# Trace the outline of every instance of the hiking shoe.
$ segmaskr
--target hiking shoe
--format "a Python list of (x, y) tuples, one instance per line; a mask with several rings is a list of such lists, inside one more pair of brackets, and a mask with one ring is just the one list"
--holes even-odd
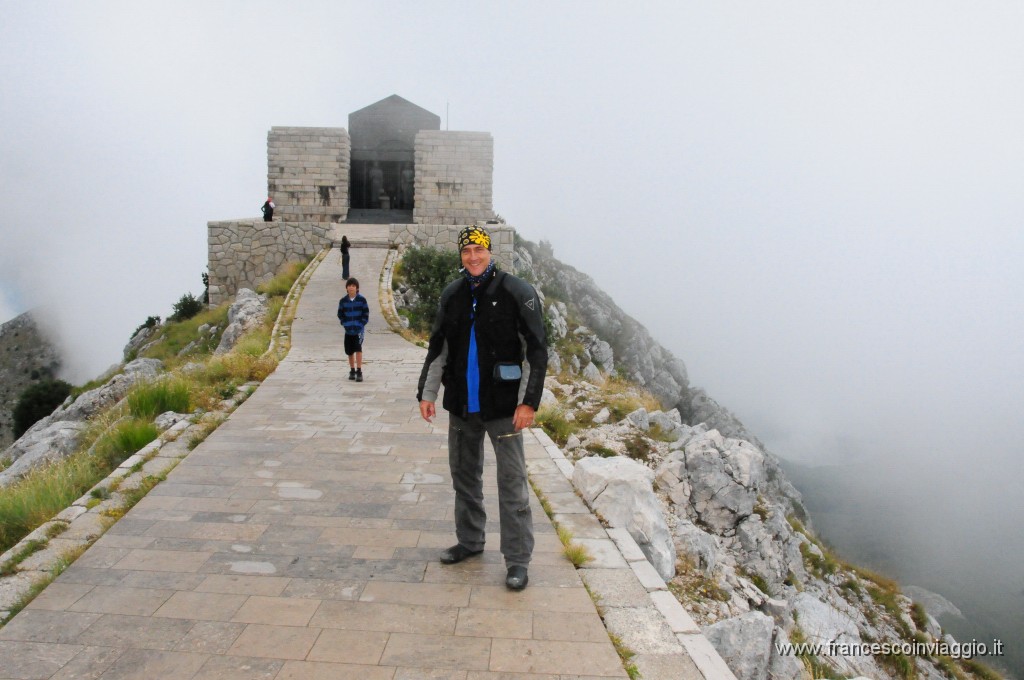
[(528, 576), (527, 567), (523, 566), (512, 566), (508, 568), (505, 583), (508, 588), (517, 591), (522, 590), (528, 585)]
[(348, 378), (350, 380), (355, 380), (356, 378), (356, 373), (355, 369), (351, 369)]
[(443, 551), (440, 556), (440, 562), (443, 564), (454, 564), (462, 561), (469, 557), (481, 554), (483, 549), (474, 551), (458, 544)]
[(362, 382), (363, 380), (363, 375), (361, 369), (357, 369), (355, 378), (356, 382)]

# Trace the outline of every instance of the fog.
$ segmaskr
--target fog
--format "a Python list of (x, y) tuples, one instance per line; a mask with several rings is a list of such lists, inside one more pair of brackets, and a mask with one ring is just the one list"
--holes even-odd
[(993, 553), (1012, 575), (1024, 553), (1018, 528), (1000, 519), (1021, 508), (1020, 458), (1024, 451), (1020, 387), (1024, 382), (1024, 131), (1024, 9), (1018, 2), (807, 3), (385, 3), (4, 3), (0, 37), (0, 187), (0, 321), (36, 305), (49, 312), (69, 353), (68, 375), (79, 382), (117, 361), (130, 332), (150, 314), (166, 315), (183, 292), (201, 293), (208, 220), (257, 216), (266, 188), (266, 133), (274, 125), (347, 127), (347, 114), (395, 93), (438, 114), (451, 130), (488, 130), (495, 138), (494, 208), (528, 239), (550, 241), (558, 258), (584, 271), (689, 366), (692, 381), (736, 413), (777, 455), (807, 464), (854, 463), (866, 476), (855, 494), (870, 509), (897, 495), (921, 513), (906, 513), (905, 554), (890, 554), (889, 567), (912, 575), (931, 565), (950, 582), (980, 573), (989, 597), (1015, 585), (990, 576)]

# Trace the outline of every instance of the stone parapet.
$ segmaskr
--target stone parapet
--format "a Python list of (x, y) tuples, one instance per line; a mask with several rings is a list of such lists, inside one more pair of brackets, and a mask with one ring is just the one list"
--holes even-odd
[(416, 224), (463, 225), (493, 219), (493, 139), (489, 132), (422, 130), (416, 134), (415, 149), (415, 205), (413, 219)]
[(274, 126), (269, 132), (267, 140), (268, 192), (274, 199), (276, 206), (275, 215), (287, 221), (306, 222), (340, 222), (347, 218), (349, 207), (349, 187), (351, 144), (348, 132), (342, 128), (291, 127)]
[[(456, 251), (458, 233), (468, 224), (390, 224), (390, 243), (402, 246), (414, 245)], [(512, 262), (515, 229), (509, 225), (489, 224), (484, 226), (492, 236), (492, 253), (499, 266), (507, 272), (513, 272)]]
[(240, 288), (253, 288), (275, 276), (285, 262), (302, 260), (314, 255), (332, 242), (332, 225), (325, 222), (293, 222), (281, 221), (265, 222), (259, 219), (208, 222), (208, 260), (210, 305), (215, 306), (233, 297)]

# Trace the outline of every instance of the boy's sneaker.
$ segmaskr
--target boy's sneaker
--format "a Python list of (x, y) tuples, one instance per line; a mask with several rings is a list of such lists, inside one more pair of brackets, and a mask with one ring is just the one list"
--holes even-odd
[(356, 380), (356, 370), (354, 369), (350, 369), (350, 371), (348, 379), (351, 380)]
[(355, 378), (356, 382), (362, 382), (363, 380), (363, 376), (362, 371), (361, 369), (357, 369), (355, 374)]

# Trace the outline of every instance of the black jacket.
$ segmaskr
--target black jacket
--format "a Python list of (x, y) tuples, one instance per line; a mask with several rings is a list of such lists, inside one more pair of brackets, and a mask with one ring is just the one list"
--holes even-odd
[[(542, 308), (535, 290), (528, 282), (496, 270), (489, 279), (481, 283), (477, 290), (476, 331), (480, 384), (481, 417), (485, 420), (511, 417), (520, 402), (538, 409), (542, 394), (547, 362), (547, 351)], [(460, 417), (467, 416), (468, 393), (466, 376), (473, 293), (465, 278), (450, 283), (441, 294), (438, 312), (432, 328), (427, 355), (418, 384), (417, 400), (436, 401), (441, 383), (445, 386), (443, 408)], [(517, 363), (522, 369), (522, 379), (513, 383), (494, 379), (494, 366), (499, 363)]]

